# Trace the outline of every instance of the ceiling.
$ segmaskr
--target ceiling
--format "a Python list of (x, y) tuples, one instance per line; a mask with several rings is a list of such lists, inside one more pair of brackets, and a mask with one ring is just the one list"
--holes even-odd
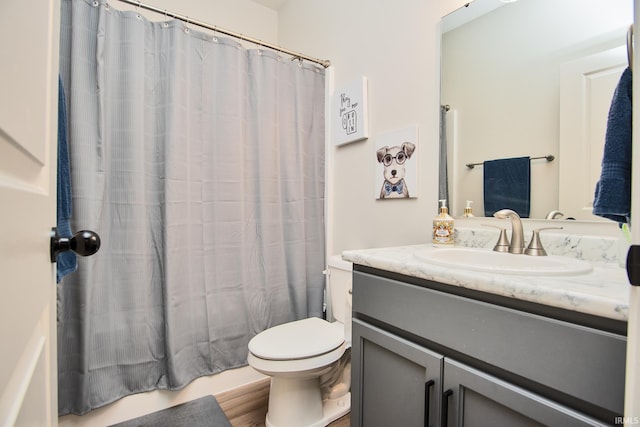
[(257, 3), (275, 10), (279, 10), (288, 0), (252, 0)]

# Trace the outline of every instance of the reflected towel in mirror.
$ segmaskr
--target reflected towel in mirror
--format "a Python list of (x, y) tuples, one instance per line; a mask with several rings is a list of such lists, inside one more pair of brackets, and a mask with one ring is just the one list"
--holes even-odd
[(628, 67), (622, 74), (613, 96), (608, 116), (600, 179), (596, 184), (593, 208), (593, 214), (622, 223), (628, 223), (630, 215), (631, 197), (632, 111), (632, 72)]
[(521, 218), (528, 218), (530, 214), (530, 156), (513, 158), (492, 160), (483, 162), (484, 200), (484, 212), (485, 216), (490, 217), (497, 211), (503, 209), (511, 209), (517, 212)]

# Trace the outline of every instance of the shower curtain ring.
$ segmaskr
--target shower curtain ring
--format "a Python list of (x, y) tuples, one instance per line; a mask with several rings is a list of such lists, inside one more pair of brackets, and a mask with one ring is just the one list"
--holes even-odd
[(142, 15), (140, 13), (141, 2), (142, 1), (138, 0), (138, 3), (136, 7), (136, 16), (138, 19), (142, 19)]

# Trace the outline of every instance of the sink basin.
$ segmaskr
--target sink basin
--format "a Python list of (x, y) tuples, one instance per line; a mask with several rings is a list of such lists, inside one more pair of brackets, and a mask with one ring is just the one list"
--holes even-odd
[(497, 252), (487, 249), (454, 247), (454, 248), (425, 249), (414, 252), (414, 256), (422, 261), (436, 265), (456, 269), (461, 269), (501, 274), (547, 276), (562, 275), (574, 275), (587, 273), (592, 270), (591, 264), (587, 261), (557, 256), (534, 256)]

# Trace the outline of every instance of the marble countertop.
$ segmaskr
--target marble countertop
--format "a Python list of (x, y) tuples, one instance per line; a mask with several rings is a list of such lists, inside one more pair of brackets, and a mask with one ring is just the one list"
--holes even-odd
[(589, 273), (570, 276), (528, 276), (495, 274), (459, 269), (455, 270), (431, 264), (414, 257), (414, 252), (421, 250), (435, 250), (432, 244), (343, 251), (342, 258), (353, 263), (414, 277), (431, 280), (451, 285), (499, 295), (617, 320), (628, 321), (629, 286), (625, 270), (619, 266), (617, 262), (592, 260), (593, 270)]

